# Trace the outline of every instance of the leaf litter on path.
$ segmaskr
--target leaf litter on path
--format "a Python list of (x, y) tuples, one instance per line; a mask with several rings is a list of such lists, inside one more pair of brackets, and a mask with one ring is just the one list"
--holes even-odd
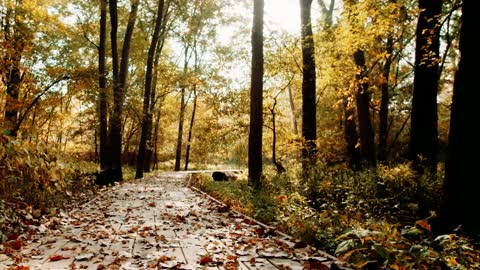
[[(61, 211), (35, 227), (35, 233), (27, 239), (0, 245), (0, 268), (11, 269), (18, 267), (30, 267), (30, 269), (41, 269), (47, 265), (56, 269), (201, 269), (205, 267), (219, 267), (223, 269), (314, 269), (320, 265), (330, 268), (333, 263), (342, 264), (333, 258), (287, 239), (272, 228), (263, 226), (251, 219), (233, 211), (227, 206), (187, 187), (182, 174), (163, 173), (140, 180), (119, 184), (103, 191), (89, 203), (82, 204), (73, 211), (66, 213)], [(323, 258), (318, 261), (311, 258)]]

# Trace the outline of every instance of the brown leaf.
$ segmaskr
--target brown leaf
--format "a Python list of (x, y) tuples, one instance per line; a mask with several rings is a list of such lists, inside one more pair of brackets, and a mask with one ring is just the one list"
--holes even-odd
[(316, 260), (309, 260), (304, 263), (304, 269), (307, 270), (329, 270), (330, 268), (321, 262)]
[(200, 259), (199, 263), (202, 265), (203, 265), (213, 262), (213, 259), (208, 255), (210, 254), (206, 254)]
[(221, 213), (228, 212), (230, 210), (230, 206), (228, 205), (223, 205), (225, 206), (221, 206), (217, 208), (217, 211)]
[(164, 255), (162, 256), (158, 259), (158, 262), (163, 263), (171, 259), (171, 258)]
[(297, 241), (296, 243), (295, 241), (294, 248), (296, 249), (300, 248), (304, 248), (308, 246), (307, 245), (305, 242), (301, 241)]
[(60, 254), (55, 254), (49, 257), (50, 262), (51, 261), (58, 261), (63, 259), (67, 259), (69, 257), (65, 256), (64, 256)]
[(14, 240), (6, 242), (3, 245), (6, 247), (8, 247), (15, 250), (19, 250), (21, 249), (23, 245), (23, 241), (19, 239), (15, 240)]
[(422, 228), (428, 231), (431, 231), (431, 225), (425, 220), (419, 220), (415, 222), (417, 223), (416, 224), (420, 226)]

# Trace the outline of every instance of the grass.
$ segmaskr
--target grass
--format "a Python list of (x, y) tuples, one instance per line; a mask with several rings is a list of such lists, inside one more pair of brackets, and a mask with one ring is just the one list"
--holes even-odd
[(381, 166), (375, 171), (354, 172), (346, 169), (331, 169), (327, 167), (320, 167), (307, 181), (303, 181), (298, 170), (279, 175), (268, 171), (263, 181), (263, 189), (258, 193), (248, 186), (245, 174), (236, 181), (222, 182), (212, 181), (210, 177), (205, 175), (195, 175), (191, 184), (229, 205), (233, 208), (262, 222), (273, 226), (297, 239), (343, 259), (361, 268), (372, 269), (480, 269), (480, 254), (473, 240), (453, 232), (445, 235), (435, 235), (432, 231), (431, 222), (435, 217), (439, 200), (442, 176), (417, 178), (408, 164), (391, 167)]

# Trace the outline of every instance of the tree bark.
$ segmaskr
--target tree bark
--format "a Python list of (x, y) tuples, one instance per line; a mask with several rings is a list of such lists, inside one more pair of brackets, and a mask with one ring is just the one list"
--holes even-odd
[[(178, 131), (176, 149), (176, 156), (175, 160), (174, 171), (179, 171), (181, 166), (182, 147), (183, 141), (183, 136), (184, 122), (186, 106), (185, 98), (186, 92), (186, 87), (187, 86), (183, 85), (181, 86), (180, 107), (179, 118)], [(188, 53), (189, 49), (188, 44), (185, 44), (184, 58), (184, 74), (186, 74), (188, 70)]]
[(390, 70), (392, 62), (393, 42), (392, 37), (387, 37), (386, 50), (387, 56), (386, 56), (384, 65), (383, 65), (381, 89), (381, 101), (379, 115), (380, 120), (379, 123), (379, 131), (378, 154), (378, 160), (383, 162), (387, 160), (387, 149), (388, 127), (388, 121), (389, 107), (388, 109), (389, 101), (389, 82)]
[(304, 144), (302, 148), (302, 162), (304, 175), (308, 173), (316, 163), (317, 150), (316, 143), (317, 136), (316, 131), (316, 70), (314, 52), (314, 44), (311, 19), (311, 8), (312, 0), (300, 0), (301, 18), (301, 37), (303, 64), (302, 68), (303, 72), (302, 89), (302, 136), (304, 140)]
[(286, 172), (286, 170), (283, 166), (278, 160), (277, 162), (276, 153), (276, 143), (277, 139), (276, 118), (276, 113), (275, 111), (277, 103), (277, 99), (278, 95), (274, 97), (274, 101), (273, 105), (270, 109), (270, 112), (272, 116), (272, 161), (276, 168), (278, 174), (280, 174)]
[(375, 149), (374, 134), (370, 116), (370, 95), (366, 75), (365, 73), (366, 69), (364, 52), (361, 50), (357, 50), (354, 54), (354, 62), (358, 69), (358, 72), (355, 79), (356, 81), (356, 92), (355, 97), (357, 110), (357, 114), (359, 126), (360, 144), (361, 160), (366, 163), (367, 167), (372, 168), (376, 168), (376, 156)]
[(141, 135), (138, 154), (137, 156), (136, 173), (135, 178), (138, 179), (143, 177), (144, 167), (145, 163), (145, 159), (148, 136), (151, 131), (152, 119), (152, 112), (150, 104), (150, 100), (152, 93), (152, 80), (153, 68), (155, 57), (155, 53), (160, 53), (156, 51), (157, 47), (160, 37), (160, 31), (162, 27), (163, 12), (164, 4), (164, 0), (159, 0), (158, 3), (157, 12), (154, 30), (150, 46), (148, 51), (146, 72), (145, 79), (145, 84), (143, 106), (142, 126)]
[(263, 87), (264, 65), (263, 44), (264, 4), (264, 0), (254, 0), (253, 18), (253, 22), (251, 38), (252, 54), (251, 70), (250, 109), (249, 139), (248, 148), (248, 184), (257, 190), (261, 188), (261, 180), (263, 168), (262, 159), (263, 121)]
[(480, 181), (478, 181), (478, 159), (474, 158), (480, 151), (477, 133), (472, 131), (472, 124), (477, 123), (479, 116), (478, 106), (479, 94), (477, 82), (478, 78), (477, 70), (480, 59), (478, 52), (478, 41), (476, 37), (478, 22), (474, 1), (464, 0), (462, 6), (462, 23), (460, 31), (460, 58), (455, 76), (451, 114), (448, 153), (445, 170), (444, 195), (443, 207), (440, 213), (444, 232), (449, 233), (460, 226), (460, 232), (476, 237), (480, 234), (480, 220), (475, 209), (480, 203), (480, 197), (477, 193), (480, 189)]
[(193, 92), (194, 98), (192, 106), (193, 106), (192, 111), (188, 134), (186, 152), (185, 157), (185, 161), (184, 170), (187, 171), (188, 169), (190, 158), (191, 145), (193, 140), (193, 130), (196, 113), (197, 105), (197, 96), (196, 85), (194, 85), (193, 88)]
[(98, 48), (98, 60), (99, 68), (98, 66), (99, 92), (99, 133), (100, 167), (102, 171), (107, 168), (109, 163), (108, 138), (108, 121), (107, 117), (108, 113), (107, 90), (106, 85), (106, 44), (107, 10), (107, 0), (100, 0), (100, 42)]
[(2, 27), (6, 48), (2, 52), (2, 63), (5, 67), (1, 67), (6, 71), (4, 83), (6, 90), (4, 120), (3, 126), (10, 136), (15, 137), (17, 136), (17, 130), (14, 129), (18, 122), (19, 104), (19, 97), (20, 89), (24, 76), (25, 72), (22, 72), (22, 56), (25, 52), (25, 48), (29, 45), (26, 44), (31, 42), (27, 36), (25, 28), (24, 19), (22, 15), (16, 12), (16, 7), (6, 7), (3, 14), (5, 18), (2, 22)]
[(431, 173), (435, 173), (437, 165), (438, 143), (437, 116), (437, 96), (439, 76), (439, 67), (440, 23), (439, 21), (442, 9), (442, 0), (419, 0), (419, 7), (421, 11), (418, 19), (416, 33), (415, 64), (413, 90), (410, 143), (410, 157), (413, 167), (417, 172), (423, 173), (426, 168)]
[(324, 2), (324, 0), (318, 0), (318, 2), (321, 12), (323, 19), (322, 21), (325, 29), (330, 29), (333, 23), (333, 13), (335, 4), (335, 0), (330, 0), (330, 2), (328, 8)]
[(298, 124), (294, 102), (293, 97), (292, 89), (290, 85), (287, 86), (289, 101), (291, 112), (292, 130), (295, 135), (298, 135)]
[(347, 147), (346, 146), (348, 160), (349, 168), (355, 171), (361, 170), (361, 157), (359, 147), (356, 146), (359, 142), (359, 137), (357, 132), (357, 128), (355, 120), (355, 112), (353, 104), (350, 104), (349, 99), (345, 97), (344, 100), (345, 113), (344, 114), (344, 134)]
[(117, 10), (117, 0), (110, 0), (109, 2), (111, 27), (111, 44), (112, 54), (113, 76), (113, 109), (111, 114), (109, 131), (110, 147), (109, 147), (111, 155), (110, 166), (106, 175), (107, 177), (100, 182), (110, 183), (123, 180), (122, 167), (122, 123), (123, 105), (127, 86), (128, 66), (131, 38), (132, 38), (139, 2), (138, 0), (132, 0), (131, 5), (128, 22), (122, 48), (120, 65), (118, 65), (117, 36), (118, 25)]

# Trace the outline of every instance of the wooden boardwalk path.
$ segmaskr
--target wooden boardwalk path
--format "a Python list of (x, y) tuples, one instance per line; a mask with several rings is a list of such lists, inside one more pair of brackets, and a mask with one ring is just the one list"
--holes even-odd
[(269, 230), (238, 213), (230, 211), (216, 201), (186, 185), (186, 173), (169, 173), (158, 174), (135, 182), (128, 182), (114, 186), (101, 193), (91, 201), (70, 212), (51, 219), (38, 227), (38, 232), (25, 241), (25, 245), (16, 254), (4, 255), (0, 244), (0, 269), (159, 269), (295, 269), (347, 269), (332, 256), (316, 251), (309, 247), (296, 248), (288, 236)]

